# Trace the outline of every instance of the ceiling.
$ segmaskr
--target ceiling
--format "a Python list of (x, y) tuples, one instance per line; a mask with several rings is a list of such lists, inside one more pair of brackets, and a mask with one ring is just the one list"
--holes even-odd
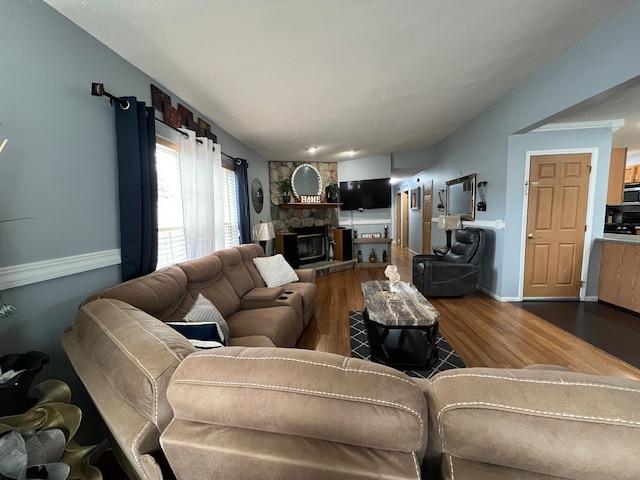
[(629, 154), (640, 154), (640, 76), (626, 82), (557, 114), (549, 121), (551, 125), (558, 123), (588, 123), (600, 121), (623, 120), (625, 125), (613, 132), (612, 147), (627, 147)]
[(313, 160), (331, 161), (380, 155), (434, 145), (588, 33), (630, 0), (282, 0), (109, 0), (44, 0), (46, 2), (172, 92), (267, 160), (309, 161), (308, 147), (319, 146)]

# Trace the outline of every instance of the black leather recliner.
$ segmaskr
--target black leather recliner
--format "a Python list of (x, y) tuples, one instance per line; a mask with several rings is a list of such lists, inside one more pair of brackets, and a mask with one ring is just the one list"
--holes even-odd
[(437, 297), (452, 297), (463, 296), (472, 292), (476, 287), (479, 276), (479, 266), (485, 247), (485, 230), (477, 228), (464, 228), (456, 232), (456, 241), (449, 252), (443, 256), (431, 255), (414, 255), (413, 260), (413, 282), (417, 289), (426, 296)]

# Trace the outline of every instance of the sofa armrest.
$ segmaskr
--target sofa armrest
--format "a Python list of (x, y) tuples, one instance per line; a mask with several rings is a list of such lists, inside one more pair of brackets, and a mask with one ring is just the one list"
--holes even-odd
[(438, 255), (426, 254), (416, 254), (412, 259), (412, 264), (414, 269), (418, 264), (423, 263), (427, 261), (440, 262), (443, 260), (443, 257)]
[(544, 367), (518, 370), (475, 368), (451, 370), (435, 376), (432, 381), (423, 381), (429, 414), (429, 441), (425, 463), (429, 471), (439, 469), (443, 456), (485, 463), (565, 478), (640, 478), (640, 464), (636, 460), (640, 445), (640, 412), (637, 407), (640, 397), (640, 382), (626, 379), (590, 375)]
[(382, 365), (323, 352), (293, 349), (227, 347), (192, 354), (183, 360), (173, 376), (167, 394), (174, 413), (174, 424), (182, 422), (192, 425), (211, 425), (301, 437), (377, 449), (416, 453), (420, 460), (424, 454), (426, 434), (426, 404), (424, 396), (416, 383), (404, 374)]
[(315, 270), (311, 268), (307, 268), (305, 269), (296, 269), (295, 271), (299, 278), (299, 282), (314, 283), (315, 285), (315, 280), (316, 274)]
[(253, 302), (260, 303), (258, 304), (264, 303), (273, 302), (283, 295), (284, 291), (284, 287), (258, 287), (254, 288), (248, 292), (242, 297), (242, 301)]

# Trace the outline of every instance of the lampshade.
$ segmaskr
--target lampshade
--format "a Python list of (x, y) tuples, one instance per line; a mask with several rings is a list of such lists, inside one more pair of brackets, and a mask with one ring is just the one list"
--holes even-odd
[(462, 226), (461, 218), (460, 215), (440, 215), (438, 218), (438, 223), (437, 228), (440, 229), (447, 230), (460, 229)]
[(261, 222), (252, 226), (252, 240), (257, 241), (267, 241), (275, 238), (275, 230), (272, 222)]

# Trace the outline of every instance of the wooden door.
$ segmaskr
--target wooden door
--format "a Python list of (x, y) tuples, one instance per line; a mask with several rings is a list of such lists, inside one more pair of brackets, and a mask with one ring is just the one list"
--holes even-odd
[(401, 247), (408, 247), (409, 233), (409, 190), (402, 191), (402, 218)]
[(396, 195), (395, 210), (395, 239), (396, 245), (401, 246), (401, 233), (402, 229), (401, 225), (402, 213), (402, 207), (401, 194), (399, 191)]
[(422, 218), (422, 253), (427, 254), (431, 253), (431, 244), (432, 226), (431, 222), (432, 216), (432, 202), (433, 180), (425, 182), (424, 181), (422, 189), (423, 193)]
[(589, 179), (591, 154), (579, 154), (531, 156), (525, 258), (524, 285), (523, 297), (579, 297), (580, 291)]

